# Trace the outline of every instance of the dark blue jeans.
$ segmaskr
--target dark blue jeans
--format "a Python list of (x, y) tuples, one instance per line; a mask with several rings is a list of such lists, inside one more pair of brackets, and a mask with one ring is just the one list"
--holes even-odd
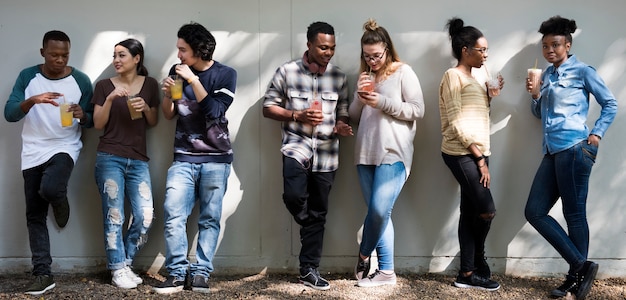
[[(525, 209), (525, 217), (529, 222), (559, 253), (570, 265), (570, 275), (580, 268), (587, 259), (589, 243), (589, 229), (586, 216), (586, 203), (589, 178), (598, 150), (596, 146), (587, 144), (587, 139), (568, 149), (552, 155), (545, 155), (535, 175)], [(548, 214), (551, 209), (559, 198), (561, 197), (563, 214), (567, 224), (568, 232), (564, 230), (556, 220)]]
[(28, 169), (22, 171), (24, 180), (27, 225), (29, 236), (30, 247), (32, 255), (33, 275), (50, 275), (52, 259), (50, 253), (50, 245), (47, 224), (48, 209), (50, 204), (56, 204), (62, 201), (67, 201), (67, 187), (70, 176), (74, 166), (74, 162), (70, 156), (66, 153), (58, 153), (45, 163), (39, 166)]
[[(491, 226), (492, 218), (480, 217), (484, 214), (494, 214), (496, 210), (490, 189), (485, 187), (480, 183), (481, 173), (476, 163), (473, 159), (471, 155), (455, 156), (449, 155), (442, 153), (443, 160), (449, 168), (459, 184), (461, 189), (460, 216), (458, 230), (458, 235), (460, 247), (460, 261), (461, 259), (460, 271), (464, 273), (472, 271), (476, 269), (475, 262), (481, 262), (484, 255), (484, 247), (485, 241)], [(488, 165), (488, 157), (485, 161)]]
[(300, 232), (301, 248), (299, 257), (300, 267), (319, 267), (322, 253), (326, 218), (328, 207), (328, 197), (334, 180), (335, 172), (312, 172), (310, 166), (306, 168), (293, 158), (283, 156), (283, 179), (284, 187), (283, 200), (288, 210), (294, 218), (295, 222), (301, 226)]

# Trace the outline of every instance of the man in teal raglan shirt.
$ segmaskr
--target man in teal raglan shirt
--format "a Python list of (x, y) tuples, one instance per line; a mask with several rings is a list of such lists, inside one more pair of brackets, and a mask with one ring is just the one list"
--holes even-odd
[[(39, 295), (55, 287), (51, 269), (50, 245), (47, 224), (48, 207), (52, 206), (57, 225), (62, 229), (67, 224), (70, 210), (67, 195), (67, 186), (72, 170), (82, 148), (81, 135), (81, 127), (91, 127), (93, 107), (90, 103), (93, 92), (91, 81), (88, 76), (74, 68), (67, 65), (70, 51), (70, 38), (62, 31), (49, 31), (43, 37), (43, 47), (40, 51), (45, 63), (23, 69), (16, 80), (11, 94), (5, 106), (5, 119), (11, 123), (24, 119), (22, 134), (21, 168), (24, 180), (27, 225), (32, 256), (34, 282), (25, 293)], [(73, 118), (69, 126), (61, 126), (60, 105), (63, 101), (73, 103), (66, 109), (72, 113)]]

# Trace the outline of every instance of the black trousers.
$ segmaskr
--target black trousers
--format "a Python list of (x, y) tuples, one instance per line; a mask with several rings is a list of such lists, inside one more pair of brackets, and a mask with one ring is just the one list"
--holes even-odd
[(45, 163), (36, 167), (24, 170), (22, 172), (24, 180), (27, 225), (32, 256), (33, 271), (33, 275), (51, 275), (51, 260), (49, 235), (47, 225), (47, 217), (50, 204), (56, 204), (67, 200), (67, 187), (70, 176), (74, 166), (74, 162), (68, 153), (58, 153)]
[[(459, 184), (461, 190), (460, 215), (458, 231), (458, 235), (460, 247), (461, 272), (469, 272), (476, 269), (475, 263), (484, 257), (484, 244), (491, 225), (491, 219), (484, 219), (479, 216), (485, 213), (495, 213), (495, 205), (489, 188), (484, 187), (480, 182), (481, 174), (477, 165), (474, 161), (471, 155), (453, 156), (442, 153), (443, 160), (449, 168)], [(488, 164), (488, 157), (484, 162)]]
[(284, 187), (283, 200), (288, 210), (294, 218), (295, 222), (301, 226), (300, 232), (301, 248), (299, 258), (301, 268), (310, 267), (318, 268), (320, 263), (322, 252), (326, 218), (328, 207), (328, 198), (335, 176), (335, 172), (312, 172), (310, 166), (306, 167), (302, 165), (296, 160), (289, 157), (283, 156), (283, 179)]

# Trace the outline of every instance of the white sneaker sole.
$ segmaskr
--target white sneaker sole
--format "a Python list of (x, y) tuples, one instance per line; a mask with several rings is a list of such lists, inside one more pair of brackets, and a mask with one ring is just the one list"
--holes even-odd
[(40, 295), (54, 288), (56, 286), (55, 282), (44, 289), (40, 291), (29, 291), (25, 292), (26, 294), (33, 295)]
[(299, 281), (304, 285), (317, 290), (328, 290), (330, 289), (330, 285), (326, 286), (316, 286), (313, 284), (309, 282), (305, 281)]
[(177, 286), (177, 287), (159, 288), (153, 288), (153, 291), (157, 293), (158, 294), (170, 294), (180, 292), (183, 290), (183, 286)]
[(494, 288), (489, 288), (478, 286), (471, 285), (467, 284), (459, 283), (455, 281), (454, 284), (456, 287), (461, 288), (467, 288), (483, 290), (488, 291), (495, 291), (499, 289), (501, 287), (499, 286), (498, 286)]

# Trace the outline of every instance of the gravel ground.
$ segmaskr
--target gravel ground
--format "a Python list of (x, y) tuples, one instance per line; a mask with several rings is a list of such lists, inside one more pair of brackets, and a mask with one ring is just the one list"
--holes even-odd
[[(559, 278), (521, 278), (494, 274), (493, 279), (501, 283), (501, 287), (498, 291), (490, 292), (471, 289), (460, 289), (452, 286), (453, 276), (434, 274), (399, 274), (397, 285), (372, 288), (358, 288), (352, 274), (324, 274), (323, 276), (331, 281), (331, 289), (327, 291), (316, 291), (297, 283), (296, 274), (277, 274), (235, 275), (221, 276), (215, 272), (210, 282), (211, 294), (201, 294), (186, 290), (172, 295), (161, 295), (153, 293), (151, 287), (164, 280), (163, 276), (156, 274), (141, 274), (145, 282), (136, 289), (126, 290), (114, 287), (110, 283), (111, 278), (108, 272), (93, 274), (71, 275), (55, 275), (57, 287), (41, 296), (31, 296), (23, 293), (32, 278), (26, 274), (0, 275), (0, 299), (297, 299), (461, 299), (548, 299), (548, 292), (562, 282)], [(626, 299), (626, 278), (621, 278), (596, 280), (592, 291), (586, 299)]]

